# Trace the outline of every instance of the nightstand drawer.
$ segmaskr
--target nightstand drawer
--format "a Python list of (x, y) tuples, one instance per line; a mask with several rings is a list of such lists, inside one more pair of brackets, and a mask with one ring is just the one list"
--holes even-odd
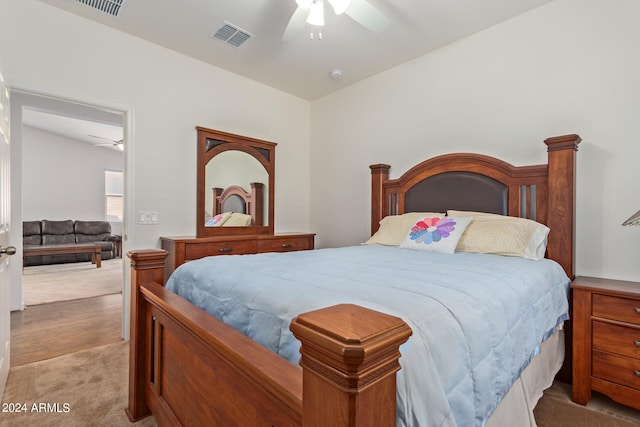
[(217, 255), (246, 254), (256, 253), (257, 249), (257, 244), (255, 240), (237, 240), (239, 241), (215, 242), (191, 244), (186, 245), (185, 250), (185, 260), (193, 260), (208, 256)]
[(612, 354), (593, 350), (593, 356), (592, 376), (640, 390), (640, 360), (632, 358)]
[(300, 237), (288, 236), (284, 237), (273, 237), (266, 239), (258, 239), (258, 253), (271, 252), (283, 252), (305, 250), (313, 249), (313, 238), (308, 236)]
[(605, 351), (626, 356), (633, 357), (638, 359), (638, 365), (640, 365), (640, 327), (637, 328), (629, 326), (616, 325), (598, 321), (593, 321), (592, 327), (593, 335), (593, 349)]
[(592, 312), (593, 316), (637, 324), (640, 325), (640, 300), (636, 299), (618, 297), (614, 296), (608, 296), (597, 294), (593, 294)]

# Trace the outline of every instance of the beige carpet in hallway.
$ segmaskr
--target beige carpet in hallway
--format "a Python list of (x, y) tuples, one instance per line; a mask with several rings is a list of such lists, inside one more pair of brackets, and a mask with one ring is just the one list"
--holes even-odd
[(5, 391), (2, 399), (2, 403), (19, 403), (25, 405), (27, 412), (0, 413), (0, 427), (25, 426), (36, 427), (43, 426), (85, 427), (90, 426), (132, 426), (145, 427), (156, 426), (153, 416), (133, 424), (129, 423), (124, 410), (127, 406), (128, 354), (128, 342), (121, 342), (21, 366), (11, 368)]
[(60, 301), (66, 301), (116, 293), (120, 293), (122, 289), (123, 277), (123, 258), (102, 261), (102, 268), (97, 268), (89, 262), (58, 264), (24, 267), (23, 272), (23, 300), (26, 306), (29, 306)]

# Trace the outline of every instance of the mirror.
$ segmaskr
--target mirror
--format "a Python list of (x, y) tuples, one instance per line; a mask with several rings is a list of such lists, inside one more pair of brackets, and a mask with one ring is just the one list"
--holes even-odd
[[(268, 191), (268, 173), (259, 161), (254, 157), (243, 151), (230, 150), (220, 153), (209, 161), (205, 167), (205, 227), (209, 223), (211, 218), (217, 214), (231, 211), (245, 213), (253, 216), (252, 225), (262, 226), (269, 224), (268, 207), (268, 201), (260, 202), (263, 198), (264, 193)], [(251, 204), (262, 205), (261, 212), (251, 213)], [(236, 189), (240, 194), (235, 193), (228, 196), (224, 194), (225, 190), (231, 191), (235, 187), (240, 187)], [(249, 203), (249, 210), (245, 205)]]
[[(204, 237), (222, 235), (263, 234), (273, 234), (275, 143), (209, 129), (197, 127), (198, 134), (197, 185), (197, 216), (196, 237)], [(246, 214), (231, 216), (226, 212), (234, 212)]]

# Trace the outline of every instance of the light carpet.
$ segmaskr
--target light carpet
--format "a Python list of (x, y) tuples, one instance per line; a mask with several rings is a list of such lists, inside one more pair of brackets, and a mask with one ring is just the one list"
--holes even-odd
[(121, 293), (123, 280), (123, 258), (102, 261), (102, 268), (97, 268), (89, 262), (58, 264), (24, 267), (23, 272), (23, 302), (28, 306), (61, 301), (73, 300), (117, 293)]
[(555, 381), (550, 389), (546, 390), (543, 397), (534, 410), (535, 419), (539, 427), (635, 427), (640, 426), (640, 411), (619, 404), (613, 401), (606, 396), (593, 391), (591, 400), (584, 407), (571, 401), (571, 385)]
[(156, 426), (155, 418), (149, 417), (133, 424), (130, 423), (124, 411), (128, 401), (128, 342), (123, 342), (99, 347), (17, 367), (11, 368), (2, 401), (3, 403), (24, 404), (25, 412), (5, 412), (0, 415), (0, 426), (56, 426), (75, 427), (98, 426), (126, 426), (147, 427)]

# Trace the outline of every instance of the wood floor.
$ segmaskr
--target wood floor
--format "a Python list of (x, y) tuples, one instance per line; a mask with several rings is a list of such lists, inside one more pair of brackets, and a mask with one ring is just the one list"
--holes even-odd
[(104, 296), (31, 306), (24, 310), (11, 313), (11, 350), (10, 361), (11, 367), (18, 366), (120, 341), (122, 330), (122, 294), (113, 294)]

